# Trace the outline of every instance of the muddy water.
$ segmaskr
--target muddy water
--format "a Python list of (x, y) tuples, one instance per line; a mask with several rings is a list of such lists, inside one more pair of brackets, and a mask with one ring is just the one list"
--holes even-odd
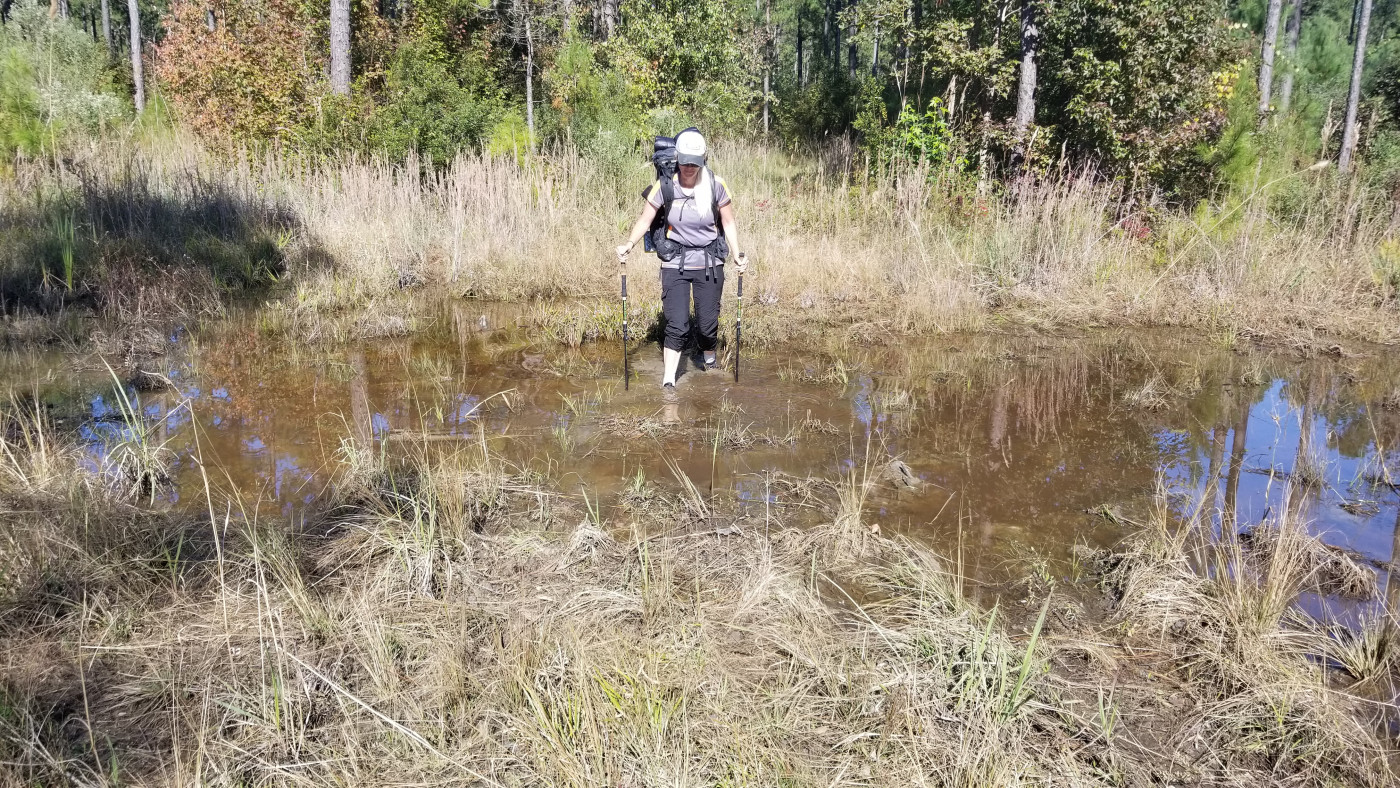
[[(905, 532), (961, 557), (969, 575), (1000, 579), (1016, 575), (1073, 576), (1075, 545), (1109, 546), (1146, 517), (1161, 483), (1178, 511), (1203, 506), (1217, 519), (1249, 525), (1286, 506), (1296, 508), (1326, 541), (1383, 570), (1397, 548), (1400, 412), (1382, 405), (1400, 391), (1400, 365), (1381, 352), (1302, 360), (1294, 353), (1238, 352), (1189, 333), (1111, 332), (1055, 337), (954, 336), (821, 352), (769, 351), (746, 359), (741, 383), (726, 373), (687, 369), (673, 399), (657, 390), (661, 359), (655, 345), (633, 346), (633, 384), (623, 390), (617, 344), (570, 349), (530, 340), (512, 326), (511, 311), (460, 306), (427, 334), (320, 352), (261, 337), (252, 319), (231, 322), (146, 363), (174, 382), (174, 390), (138, 395), (143, 417), (175, 456), (168, 506), (205, 506), (196, 456), (215, 469), (214, 485), (236, 490), (263, 513), (298, 518), (318, 506), (347, 440), (391, 455), (419, 445), (489, 451), (552, 479), (564, 491), (585, 489), (608, 505), (636, 474), (676, 485), (668, 457), (701, 489), (735, 493), (747, 504), (751, 528), (774, 515), (820, 518), (791, 496), (791, 478), (882, 475), (890, 457), (898, 457), (915, 475), (914, 489), (887, 478), (875, 486), (867, 519), (886, 533)], [(98, 463), (104, 443), (125, 430), (107, 370), (60, 356), (10, 352), (0, 357), (0, 377), (16, 391), (38, 392), (80, 427)], [(1320, 480), (1289, 497), (1290, 477)]]

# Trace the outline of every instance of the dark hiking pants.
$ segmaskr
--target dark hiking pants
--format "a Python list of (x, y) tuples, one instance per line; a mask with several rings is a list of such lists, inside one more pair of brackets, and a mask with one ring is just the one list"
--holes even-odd
[(702, 352), (716, 349), (721, 299), (724, 280), (724, 265), (716, 265), (710, 268), (694, 270), (661, 269), (663, 311), (666, 322), (664, 346), (677, 351), (684, 350), (690, 327), (690, 309), (693, 296), (696, 318), (697, 345)]

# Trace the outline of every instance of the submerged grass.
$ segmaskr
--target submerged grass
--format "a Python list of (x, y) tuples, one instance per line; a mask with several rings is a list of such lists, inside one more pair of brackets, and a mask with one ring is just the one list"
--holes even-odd
[(858, 457), (840, 481), (767, 479), (778, 501), (823, 498), (831, 522), (811, 530), (784, 525), (781, 505), (757, 529), (731, 497), (701, 492), (676, 465), (670, 481), (634, 477), (616, 505), (592, 493), (568, 494), (500, 460), (485, 441), (444, 452), (439, 444), (409, 447), (403, 463), (349, 444), (336, 498), (310, 520), (286, 523), (247, 504), (211, 500), (207, 517), (135, 508), (92, 478), (65, 437), (8, 421), (0, 436), (0, 530), (6, 581), (0, 588), (0, 784), (87, 785), (934, 785), (1393, 784), (1395, 748), (1375, 723), (1385, 706), (1366, 702), (1329, 667), (1334, 661), (1372, 688), (1394, 680), (1393, 631), (1341, 636), (1297, 614), (1293, 603), (1313, 572), (1306, 533), (1285, 519), (1268, 557), (1252, 559), (1237, 542), (1203, 539), (1199, 523), (1181, 524), (1166, 508), (1103, 564), (1100, 580), (1116, 603), (1110, 621), (1066, 623), (1067, 589), (1023, 609), (1007, 602), (985, 609), (971, 602), (954, 570), (925, 546), (866, 528), (866, 503), (880, 468)]

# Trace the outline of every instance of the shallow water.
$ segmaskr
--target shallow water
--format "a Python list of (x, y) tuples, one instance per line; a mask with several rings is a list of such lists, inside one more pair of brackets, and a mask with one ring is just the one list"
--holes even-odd
[[(1216, 519), (1247, 526), (1286, 506), (1296, 507), (1316, 533), (1376, 568), (1381, 578), (1397, 547), (1400, 507), (1393, 481), (1400, 481), (1400, 413), (1379, 405), (1400, 390), (1400, 365), (1382, 353), (1310, 360), (1223, 348), (1191, 333), (1109, 332), (1063, 336), (942, 336), (879, 347), (843, 347), (832, 353), (768, 351), (745, 359), (741, 383), (726, 372), (687, 371), (673, 400), (658, 391), (659, 350), (633, 342), (631, 390), (623, 390), (617, 343), (571, 349), (523, 340), (512, 309), (458, 305), (423, 336), (367, 342), (326, 353), (259, 336), (252, 319), (235, 320), (192, 341), (173, 341), (169, 355), (143, 364), (173, 380), (176, 390), (138, 395), (128, 388), (157, 439), (176, 453), (168, 506), (206, 506), (196, 456), (215, 469), (210, 483), (239, 492), (249, 509), (295, 518), (316, 509), (347, 440), (391, 454), (419, 446), (489, 450), (520, 467), (542, 473), (567, 492), (583, 489), (607, 506), (637, 473), (674, 485), (670, 457), (700, 490), (735, 491), (748, 506), (748, 527), (762, 527), (769, 515), (820, 517), (790, 497), (783, 478), (878, 476), (895, 456), (918, 476), (917, 490), (881, 480), (870, 500), (868, 522), (924, 540), (961, 559), (966, 574), (997, 582), (1029, 573), (1064, 578), (1075, 575), (1074, 545), (1110, 546), (1148, 515), (1160, 482), (1179, 512), (1202, 504)], [(37, 393), (76, 423), (98, 464), (107, 442), (127, 431), (112, 379), (100, 363), (77, 367), (62, 354), (8, 352), (0, 356), (0, 376), (16, 392)], [(1320, 482), (1288, 499), (1289, 481), (1302, 462)], [(1338, 607), (1330, 600), (1308, 600), (1309, 608)], [(1349, 617), (1367, 606), (1340, 605)]]

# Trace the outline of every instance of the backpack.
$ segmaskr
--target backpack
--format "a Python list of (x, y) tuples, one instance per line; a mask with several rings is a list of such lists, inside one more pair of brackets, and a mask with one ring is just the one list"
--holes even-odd
[[(682, 244), (667, 237), (667, 224), (670, 210), (674, 199), (675, 181), (678, 171), (678, 153), (676, 149), (676, 137), (654, 137), (654, 145), (651, 159), (657, 178), (657, 183), (662, 195), (662, 202), (644, 238), (644, 251), (657, 254), (662, 261), (670, 261), (685, 249)], [(717, 236), (711, 247), (722, 246), (710, 250), (722, 260), (727, 257), (728, 251), (720, 224), (719, 207), (716, 199), (712, 212), (716, 224)], [(642, 193), (644, 199), (649, 198), (652, 186), (648, 186)], [(692, 127), (680, 132), (699, 130)]]

